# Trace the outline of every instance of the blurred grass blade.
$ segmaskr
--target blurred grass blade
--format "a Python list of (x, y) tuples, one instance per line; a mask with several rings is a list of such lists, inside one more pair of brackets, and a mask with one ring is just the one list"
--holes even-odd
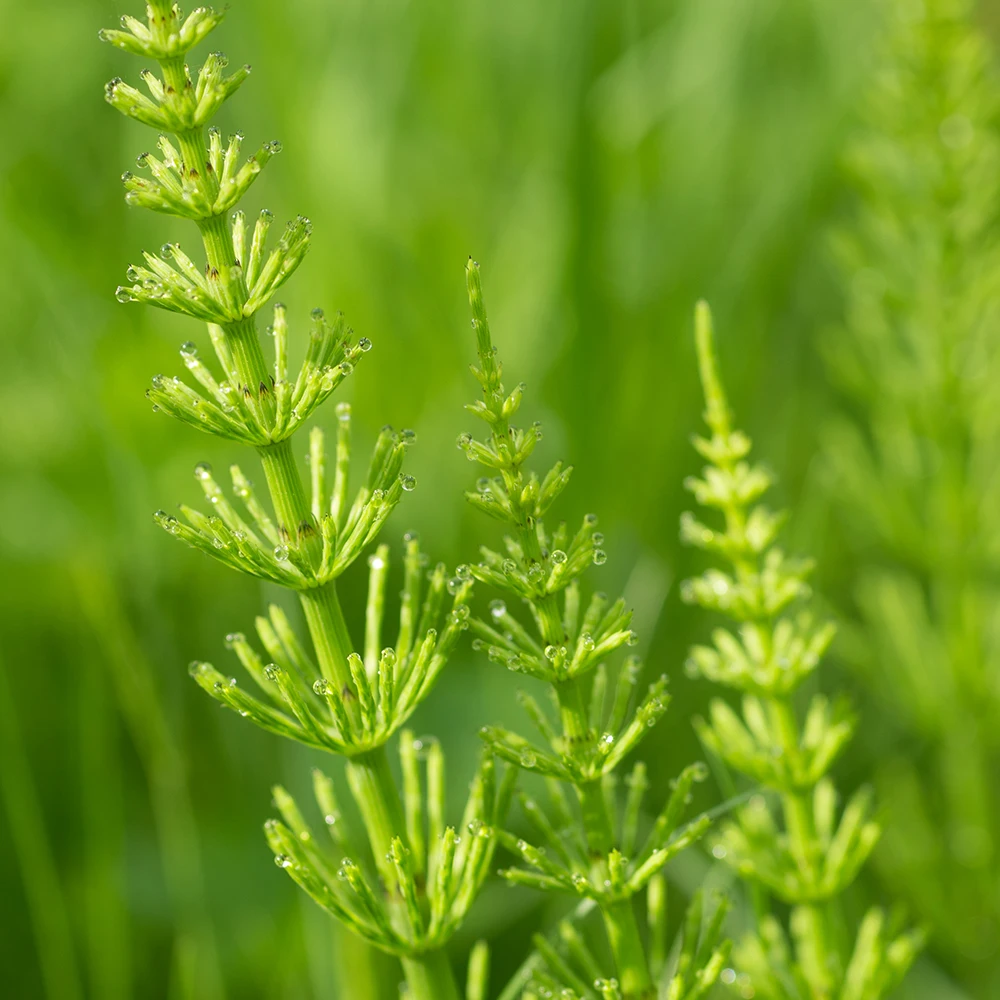
[(125, 833), (122, 803), (122, 783), (118, 722), (104, 673), (95, 657), (81, 657), (79, 709), (80, 778), (86, 862), (85, 896), (87, 967), (90, 994), (102, 1000), (127, 1000), (130, 996), (132, 942), (123, 886), (123, 856)]
[(0, 659), (0, 791), (28, 903), (29, 914), (33, 927), (47, 1000), (84, 1000), (66, 900), (59, 879), (45, 826), (41, 807), (32, 778), (4, 663)]
[(196, 820), (188, 789), (183, 760), (166, 720), (156, 689), (152, 668), (128, 622), (108, 570), (96, 555), (75, 562), (71, 569), (82, 609), (90, 623), (117, 696), (121, 712), (145, 770), (158, 835), (164, 875), (171, 897), (175, 920), (175, 966), (180, 996), (188, 1000), (223, 1000), (225, 993), (207, 899)]

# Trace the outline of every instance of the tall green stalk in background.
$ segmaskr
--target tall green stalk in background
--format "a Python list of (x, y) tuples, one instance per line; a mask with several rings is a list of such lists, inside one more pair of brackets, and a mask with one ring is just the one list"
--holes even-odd
[[(307, 253), (311, 224), (302, 216), (289, 224), (273, 249), (265, 249), (272, 215), (263, 210), (251, 229), (237, 205), (280, 145), (271, 141), (240, 163), (241, 134), (224, 141), (210, 119), (248, 76), (248, 66), (227, 75), (225, 56), (213, 52), (193, 77), (184, 58), (220, 22), (221, 14), (201, 7), (186, 17), (166, 0), (151, 0), (146, 23), (125, 16), (121, 30), (102, 31), (102, 37), (125, 50), (157, 61), (162, 75), (143, 70), (148, 96), (117, 78), (107, 85), (107, 100), (124, 114), (159, 131), (158, 156), (144, 152), (137, 161), (148, 176), (123, 175), (128, 203), (196, 222), (206, 261), (199, 265), (173, 242), (128, 271), (128, 285), (118, 288), (119, 301), (147, 303), (205, 322), (222, 377), (217, 379), (191, 342), (180, 348), (183, 361), (199, 388), (159, 375), (148, 394), (155, 407), (216, 436), (253, 446), (261, 462), (273, 509), (269, 513), (238, 466), (231, 469), (232, 486), (245, 514), (230, 502), (205, 464), (195, 470), (211, 514), (181, 506), (186, 523), (161, 511), (155, 517), (168, 532), (236, 569), (291, 590), (299, 597), (313, 648), (307, 651), (277, 605), (255, 623), (265, 657), (239, 632), (226, 639), (262, 696), (254, 696), (207, 663), (192, 664), (194, 678), (211, 696), (271, 732), (346, 757), (348, 782), (362, 818), (375, 870), (368, 871), (343, 823), (330, 778), (316, 771), (314, 791), (333, 842), (323, 849), (288, 793), (277, 787), (274, 798), (284, 821), (266, 825), (275, 860), (318, 902), (355, 932), (401, 959), (414, 1000), (451, 1000), (459, 995), (443, 949), (486, 878), (514, 773), (499, 783), (491, 755), (484, 755), (460, 828), (445, 827), (443, 754), (437, 745), (401, 734), (402, 796), (389, 769), (385, 746), (428, 693), (467, 622), (470, 583), (436, 567), (423, 584), (425, 560), (416, 537), (406, 537), (400, 622), (393, 646), (382, 646), (389, 549), (381, 545), (371, 558), (363, 645), (356, 647), (341, 610), (336, 580), (358, 557), (414, 481), (400, 470), (412, 433), (382, 430), (363, 485), (350, 500), (350, 410), (341, 403), (332, 482), (327, 476), (323, 433), (310, 431), (310, 487), (305, 489), (293, 456), (292, 435), (351, 372), (372, 345), (364, 338), (353, 344), (340, 316), (331, 323), (315, 309), (305, 358), (297, 375), (288, 373), (288, 323), (283, 305), (273, 306), (274, 364), (265, 363), (255, 318)], [(424, 804), (419, 758), (426, 760), (428, 795)]]
[(876, 861), (883, 878), (934, 930), (932, 946), (962, 981), (984, 998), (1000, 995), (1000, 610), (1000, 406), (996, 400), (1000, 371), (1000, 241), (996, 236), (1000, 207), (1000, 88), (988, 41), (973, 22), (973, 4), (965, 0), (925, 0), (921, 4), (889, 2), (888, 29), (882, 57), (864, 109), (865, 127), (849, 151), (848, 166), (859, 195), (855, 221), (836, 238), (846, 299), (844, 324), (825, 343), (830, 373), (851, 404), (827, 429), (827, 477), (844, 537), (862, 568), (841, 653), (895, 721), (888, 754), (881, 747), (880, 790), (890, 820)]
[[(699, 504), (723, 516), (721, 531), (684, 514), (681, 537), (724, 561), (725, 569), (712, 568), (683, 586), (684, 599), (735, 621), (739, 630), (715, 629), (712, 645), (693, 648), (690, 663), (693, 672), (742, 694), (741, 715), (720, 698), (711, 702), (710, 719), (697, 724), (703, 743), (720, 759), (769, 793), (754, 796), (735, 822), (727, 823), (712, 849), (752, 885), (757, 924), (735, 953), (740, 975), (733, 978), (742, 994), (785, 1000), (879, 1000), (903, 977), (920, 945), (919, 933), (895, 934), (880, 909), (869, 910), (855, 933), (847, 930), (837, 902), (877, 842), (880, 827), (870, 817), (870, 794), (863, 789), (850, 798), (837, 820), (838, 792), (827, 772), (853, 733), (853, 721), (845, 707), (814, 693), (801, 720), (794, 695), (814, 672), (833, 637), (832, 625), (817, 623), (808, 611), (793, 612), (794, 605), (808, 595), (809, 562), (789, 558), (774, 543), (783, 518), (758, 502), (772, 482), (767, 472), (748, 461), (752, 442), (741, 431), (735, 430), (718, 371), (709, 308), (701, 302), (696, 313), (697, 349), (710, 438), (695, 438), (695, 447), (708, 463), (701, 478), (687, 481)], [(767, 901), (772, 897), (791, 908), (788, 936)]]
[[(482, 389), (482, 399), (466, 408), (489, 427), (483, 442), (466, 433), (457, 442), (468, 458), (491, 471), (466, 495), (474, 507), (508, 527), (504, 555), (484, 546), (480, 563), (459, 569), (459, 576), (482, 581), (528, 609), (527, 624), (500, 599), (491, 602), (489, 621), (471, 619), (475, 645), (510, 670), (542, 682), (551, 697), (551, 712), (525, 691), (520, 701), (545, 743), (542, 747), (511, 731), (487, 726), (482, 734), (491, 751), (527, 773), (545, 777), (551, 806), (548, 813), (526, 794), (521, 797), (523, 811), (542, 847), (505, 834), (504, 843), (527, 865), (502, 872), (510, 882), (590, 900), (601, 912), (615, 972), (613, 976), (600, 976), (600, 965), (568, 924), (561, 930), (568, 957), (537, 940), (549, 971), (537, 973), (530, 996), (595, 997), (641, 1000), (663, 994), (674, 1000), (693, 1000), (706, 994), (722, 971), (729, 944), (717, 944), (726, 907), (716, 905), (703, 929), (701, 896), (692, 904), (682, 951), (669, 963), (665, 947), (665, 882), (659, 872), (669, 859), (702, 836), (710, 824), (707, 815), (682, 825), (682, 817), (693, 783), (706, 775), (703, 763), (685, 769), (644, 840), (638, 840), (643, 796), (647, 786), (644, 763), (637, 762), (626, 779), (628, 791), (620, 820), (615, 793), (619, 767), (667, 710), (666, 676), (656, 679), (636, 707), (632, 705), (643, 667), (636, 657), (625, 657), (610, 688), (606, 660), (637, 641), (624, 598), (611, 603), (602, 592), (584, 598), (579, 580), (589, 568), (607, 561), (595, 515), (588, 515), (572, 535), (564, 522), (548, 529), (543, 518), (567, 485), (572, 470), (557, 463), (541, 478), (523, 469), (541, 436), (541, 426), (515, 427), (525, 385), (505, 389), (484, 306), (478, 265), (469, 261), (467, 279), (479, 364), (472, 370)], [(644, 941), (634, 900), (645, 892), (648, 900), (649, 946)]]

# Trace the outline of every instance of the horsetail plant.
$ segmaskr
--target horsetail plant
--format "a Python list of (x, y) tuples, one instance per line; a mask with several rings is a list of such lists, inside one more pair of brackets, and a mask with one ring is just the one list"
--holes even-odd
[(957, 979), (977, 996), (1000, 996), (1000, 692), (997, 639), (1000, 520), (997, 490), (998, 441), (996, 284), (1000, 273), (1000, 252), (994, 222), (1000, 210), (1000, 85), (993, 46), (968, 0), (926, 0), (919, 4), (885, 3), (886, 31), (858, 130), (844, 158), (857, 201), (849, 222), (838, 227), (833, 242), (844, 295), (844, 319), (822, 344), (831, 377), (845, 397), (845, 407), (825, 426), (825, 484), (847, 548), (859, 566), (843, 611), (850, 628), (839, 652), (895, 724), (898, 752), (882, 753), (877, 776), (891, 821), (873, 862), (888, 885), (934, 928), (933, 948)]
[[(524, 429), (513, 425), (526, 386), (505, 390), (485, 310), (478, 265), (469, 261), (467, 279), (479, 364), (471, 369), (482, 389), (482, 399), (466, 408), (490, 429), (483, 441), (464, 433), (457, 443), (467, 457), (491, 470), (467, 496), (472, 505), (508, 527), (504, 553), (483, 547), (481, 562), (458, 570), (459, 577), (478, 580), (506, 596), (491, 602), (489, 620), (470, 619), (475, 645), (496, 662), (549, 685), (555, 716), (524, 691), (520, 702), (542, 738), (542, 745), (503, 728), (487, 727), (481, 732), (492, 754), (527, 772), (545, 777), (550, 808), (546, 809), (525, 793), (520, 798), (523, 811), (536, 834), (537, 845), (502, 832), (499, 839), (525, 864), (501, 872), (510, 883), (592, 900), (602, 915), (615, 973), (597, 977), (595, 960), (575, 948), (576, 962), (567, 962), (552, 948), (535, 979), (536, 996), (559, 985), (566, 996), (642, 999), (658, 995), (657, 978), (667, 976), (667, 997), (702, 997), (720, 973), (728, 945), (717, 945), (717, 926), (684, 969), (672, 971), (660, 957), (647, 954), (633, 900), (644, 891), (651, 897), (649, 912), (654, 924), (662, 918), (663, 881), (657, 875), (667, 861), (706, 833), (708, 816), (681, 822), (693, 783), (707, 776), (703, 763), (685, 768), (644, 840), (638, 839), (642, 802), (648, 782), (641, 762), (632, 767), (622, 816), (614, 792), (620, 766), (667, 710), (666, 677), (657, 678), (633, 708), (642, 668), (636, 656), (624, 657), (612, 687), (606, 661), (637, 641), (624, 598), (613, 602), (599, 592), (585, 599), (579, 578), (593, 565), (607, 561), (595, 515), (587, 515), (573, 534), (564, 523), (550, 531), (543, 518), (569, 481), (571, 470), (557, 463), (542, 477), (523, 469), (541, 436), (539, 424)], [(507, 607), (507, 600), (525, 604), (530, 615), (526, 624)], [(694, 954), (690, 933), (685, 957)]]
[[(340, 403), (332, 481), (327, 475), (325, 437), (317, 427), (309, 433), (310, 483), (305, 489), (293, 456), (292, 437), (350, 374), (372, 345), (365, 337), (355, 341), (342, 320), (313, 311), (305, 359), (295, 375), (288, 368), (289, 321), (283, 305), (272, 305), (273, 363), (264, 360), (256, 318), (300, 264), (308, 248), (311, 226), (304, 216), (291, 221), (270, 250), (271, 213), (264, 209), (251, 226), (238, 204), (281, 144), (270, 141), (241, 161), (242, 134), (223, 141), (211, 118), (247, 78), (249, 66), (228, 73), (226, 56), (213, 52), (193, 76), (185, 57), (219, 24), (222, 14), (200, 7), (185, 18), (168, 0), (150, 0), (145, 23), (126, 15), (119, 30), (102, 30), (101, 37), (125, 51), (156, 61), (161, 72), (141, 72), (149, 96), (117, 78), (108, 84), (105, 97), (121, 113), (160, 132), (156, 149), (137, 158), (144, 175), (124, 174), (127, 203), (191, 220), (202, 238), (203, 265), (172, 242), (128, 270), (128, 283), (117, 290), (119, 301), (147, 303), (204, 322), (218, 367), (214, 372), (190, 341), (180, 353), (196, 387), (178, 377), (156, 376), (148, 395), (155, 408), (213, 435), (251, 445), (261, 461), (273, 511), (268, 510), (239, 466), (229, 472), (242, 511), (228, 498), (206, 464), (195, 469), (210, 513), (181, 505), (183, 520), (159, 511), (155, 519), (171, 534), (235, 569), (289, 589), (299, 597), (311, 642), (303, 643), (277, 605), (255, 622), (260, 651), (241, 633), (226, 640), (260, 694), (253, 694), (206, 662), (191, 665), (195, 680), (215, 699), (272, 733), (345, 757), (349, 787), (363, 819), (374, 871), (343, 823), (330, 778), (315, 773), (315, 796), (332, 840), (324, 849), (288, 793), (276, 787), (274, 801), (283, 819), (269, 821), (265, 831), (277, 863), (319, 903), (354, 931), (401, 961), (414, 1000), (452, 1000), (459, 995), (442, 947), (461, 922), (487, 874), (516, 770), (497, 767), (489, 751), (484, 755), (459, 828), (445, 825), (444, 758), (439, 747), (401, 733), (402, 797), (389, 768), (385, 744), (428, 694), (467, 622), (471, 583), (436, 566), (425, 581), (425, 559), (415, 535), (405, 538), (403, 591), (394, 645), (382, 647), (389, 554), (384, 544), (371, 556), (363, 646), (356, 648), (338, 598), (337, 579), (362, 553), (415, 480), (401, 470), (413, 433), (382, 430), (357, 493), (350, 495), (351, 447), (350, 408)], [(419, 758), (426, 757), (426, 801)]]
[[(750, 438), (734, 428), (718, 370), (709, 307), (701, 302), (696, 310), (696, 342), (710, 438), (695, 437), (694, 446), (707, 463), (702, 476), (686, 483), (700, 505), (723, 515), (722, 529), (711, 528), (688, 513), (681, 518), (681, 538), (720, 559), (726, 568), (711, 568), (683, 585), (684, 599), (735, 621), (739, 630), (715, 629), (712, 646), (695, 646), (689, 664), (692, 672), (742, 694), (741, 715), (720, 698), (711, 702), (709, 718), (696, 724), (705, 748), (769, 793), (754, 795), (735, 820), (724, 824), (712, 850), (753, 886), (758, 926), (735, 950), (743, 982), (756, 996), (784, 1000), (879, 1000), (902, 979), (921, 945), (920, 932), (897, 933), (881, 910), (873, 908), (863, 917), (846, 962), (838, 945), (836, 903), (873, 849), (879, 835), (867, 788), (854, 794), (838, 815), (838, 792), (827, 772), (852, 735), (854, 722), (846, 707), (814, 693), (801, 722), (793, 699), (798, 689), (816, 670), (834, 635), (832, 624), (817, 621), (808, 610), (793, 611), (807, 596), (811, 562), (789, 558), (775, 543), (783, 518), (758, 502), (772, 482), (767, 471), (749, 462)], [(772, 896), (790, 909), (789, 936), (766, 902)]]
[[(730, 943), (720, 940), (728, 910), (725, 901), (714, 901), (710, 914), (706, 914), (704, 893), (696, 892), (685, 915), (684, 925), (676, 954), (667, 954), (666, 881), (661, 872), (650, 879), (648, 897), (649, 963), (652, 979), (659, 984), (656, 995), (666, 1000), (696, 1000), (707, 995), (724, 970)], [(527, 987), (522, 995), (525, 1000), (546, 1000), (555, 996), (563, 1000), (624, 1000), (625, 996), (617, 979), (604, 974), (600, 961), (571, 921), (563, 920), (558, 929), (558, 942), (554, 944), (540, 934), (534, 937), (536, 963), (527, 979)]]

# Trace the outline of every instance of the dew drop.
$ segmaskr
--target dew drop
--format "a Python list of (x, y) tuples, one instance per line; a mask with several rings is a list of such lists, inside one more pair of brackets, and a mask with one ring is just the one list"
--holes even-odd
[(205, 462), (196, 464), (194, 472), (196, 478), (202, 481), (205, 481), (211, 478), (212, 468), (211, 470), (211, 465)]
[(415, 755), (418, 760), (426, 760), (434, 747), (438, 744), (437, 738), (432, 735), (424, 735), (413, 740), (412, 747)]
[(323, 697), (327, 697), (333, 694), (333, 686), (327, 679), (322, 678), (316, 680), (313, 684), (313, 690), (316, 695)]
[(606, 563), (607, 559), (607, 554), (603, 549), (595, 548), (592, 557), (594, 565), (602, 565)]
[(274, 547), (273, 552), (274, 558), (280, 561), (287, 561), (289, 557), (289, 551), (287, 546), (283, 545), (278, 545)]
[(499, 599), (495, 599), (489, 603), (489, 609), (492, 617), (497, 620), (501, 619), (506, 614), (507, 610), (505, 602)]
[(400, 482), (403, 490), (407, 492), (412, 492), (416, 487), (416, 479), (411, 475), (402, 475), (400, 478)]
[(567, 555), (564, 550), (556, 549), (551, 554), (550, 558), (552, 563), (556, 565), (561, 565), (566, 563), (567, 559)]
[(358, 348), (363, 352), (367, 352), (371, 350), (372, 346), (372, 341), (366, 337), (361, 337), (358, 342)]

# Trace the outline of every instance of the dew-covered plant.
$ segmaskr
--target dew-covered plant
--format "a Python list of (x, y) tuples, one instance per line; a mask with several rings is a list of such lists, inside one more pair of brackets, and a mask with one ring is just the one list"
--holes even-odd
[(169, 533), (235, 569), (297, 593), (310, 637), (304, 642), (278, 606), (256, 620), (257, 646), (238, 632), (226, 640), (252, 684), (249, 689), (205, 662), (192, 665), (193, 677), (212, 697), (270, 732), (345, 757), (349, 787), (362, 817), (367, 850), (345, 829), (331, 779), (317, 771), (313, 785), (327, 841), (314, 833), (289, 794), (276, 787), (274, 801), (282, 817), (265, 828), (276, 862), (320, 904), (358, 934), (400, 959), (415, 1000), (450, 1000), (459, 994), (442, 948), (465, 916), (488, 871), (516, 769), (497, 767), (486, 750), (459, 826), (446, 825), (444, 761), (440, 748), (400, 733), (403, 788), (396, 787), (385, 746), (429, 692), (468, 621), (469, 581), (450, 576), (441, 564), (427, 574), (418, 539), (407, 535), (403, 556), (404, 584), (392, 645), (387, 645), (386, 595), (389, 549), (382, 544), (371, 557), (363, 642), (357, 645), (338, 601), (337, 579), (361, 555), (414, 480), (401, 469), (412, 432), (381, 431), (365, 473), (351, 486), (351, 409), (339, 403), (336, 447), (329, 475), (323, 432), (311, 429), (309, 482), (304, 485), (293, 456), (292, 437), (348, 376), (372, 346), (365, 337), (356, 341), (340, 316), (330, 322), (319, 309), (312, 313), (304, 359), (297, 373), (289, 369), (289, 324), (284, 306), (271, 306), (272, 360), (265, 360), (256, 318), (299, 265), (309, 245), (310, 223), (304, 216), (291, 221), (273, 246), (268, 241), (272, 215), (264, 209), (251, 225), (238, 205), (281, 144), (269, 141), (242, 159), (242, 134), (224, 140), (210, 120), (247, 77), (249, 66), (229, 72), (225, 56), (212, 52), (194, 75), (185, 58), (220, 22), (222, 14), (200, 7), (185, 18), (168, 0), (150, 0), (145, 22), (126, 15), (119, 29), (100, 32), (107, 42), (157, 63), (160, 72), (141, 71), (145, 93), (117, 78), (107, 85), (106, 100), (126, 116), (157, 131), (156, 152), (139, 155), (140, 174), (123, 175), (127, 203), (195, 222), (203, 248), (192, 255), (171, 242), (130, 269), (117, 299), (153, 305), (205, 323), (215, 361), (204, 361), (194, 342), (180, 348), (190, 380), (156, 375), (148, 395), (154, 407), (206, 432), (254, 447), (263, 469), (270, 510), (238, 466), (230, 470), (235, 500), (229, 498), (205, 464), (195, 472), (207, 502), (207, 513), (181, 505), (182, 520), (160, 511), (155, 518)]
[(1000, 995), (1000, 657), (998, 569), (1000, 565), (1000, 407), (997, 403), (1000, 351), (997, 299), (1000, 259), (995, 223), (1000, 211), (1000, 87), (993, 52), (968, 0), (927, 0), (918, 5), (893, 1), (885, 5), (888, 28), (869, 95), (863, 104), (863, 126), (847, 152), (847, 168), (858, 197), (851, 224), (836, 232), (834, 243), (845, 296), (845, 321), (823, 341), (832, 379), (846, 397), (842, 413), (825, 427), (826, 484), (840, 535), (859, 566), (839, 653), (885, 711), (895, 749), (881, 755), (877, 777), (890, 820), (874, 862), (886, 881), (933, 929), (932, 946), (957, 978), (984, 997)]
[[(481, 734), (492, 753), (527, 773), (543, 777), (548, 795), (546, 808), (525, 792), (519, 797), (524, 817), (534, 831), (533, 842), (503, 833), (500, 839), (523, 864), (501, 872), (509, 882), (589, 900), (601, 912), (613, 968), (600, 976), (601, 965), (571, 932), (563, 933), (564, 952), (540, 942), (544, 958), (528, 995), (548, 996), (558, 987), (565, 997), (694, 998), (705, 994), (721, 971), (729, 945), (718, 940), (725, 907), (713, 904), (708, 928), (700, 936), (701, 900), (695, 902), (683, 950), (668, 963), (662, 946), (665, 883), (660, 873), (667, 861), (703, 836), (710, 823), (707, 815), (684, 821), (692, 784), (706, 777), (703, 763), (684, 769), (644, 837), (639, 835), (647, 781), (644, 764), (637, 762), (628, 773), (622, 808), (615, 792), (622, 764), (667, 710), (666, 676), (655, 679), (644, 694), (638, 694), (643, 664), (622, 652), (637, 642), (625, 599), (611, 601), (602, 593), (585, 594), (580, 580), (588, 569), (607, 560), (596, 516), (588, 514), (573, 533), (564, 522), (548, 528), (544, 517), (569, 482), (571, 469), (558, 462), (542, 476), (524, 469), (541, 435), (540, 426), (515, 427), (525, 385), (505, 389), (485, 310), (478, 265), (470, 261), (466, 274), (479, 362), (473, 369), (483, 397), (466, 408), (488, 427), (482, 441), (464, 433), (457, 442), (468, 458), (490, 471), (467, 496), (472, 505), (506, 527), (503, 552), (483, 547), (479, 563), (458, 569), (461, 578), (477, 580), (504, 595), (491, 601), (488, 619), (471, 618), (474, 644), (493, 661), (543, 684), (552, 704), (546, 706), (525, 690), (519, 700), (541, 739), (534, 741), (500, 727), (486, 727)], [(651, 947), (645, 945), (634, 898), (647, 894)]]
[[(695, 437), (694, 446), (707, 463), (701, 477), (686, 481), (697, 502), (722, 521), (714, 528), (688, 513), (681, 518), (682, 539), (710, 553), (719, 563), (683, 585), (684, 599), (732, 620), (737, 630), (718, 627), (710, 645), (693, 647), (689, 664), (693, 673), (741, 694), (739, 712), (722, 699), (712, 701), (708, 720), (697, 721), (699, 736), (709, 752), (762, 789), (716, 836), (712, 853), (726, 861), (751, 887), (757, 926), (737, 945), (735, 985), (745, 995), (786, 1000), (879, 1000), (901, 980), (920, 947), (920, 932), (900, 932), (879, 908), (869, 909), (855, 932), (844, 932), (838, 901), (874, 847), (881, 830), (871, 815), (871, 793), (864, 788), (842, 806), (829, 769), (852, 736), (855, 721), (846, 706), (815, 692), (804, 707), (796, 704), (796, 693), (816, 670), (834, 635), (832, 624), (818, 621), (805, 606), (811, 562), (789, 557), (775, 543), (784, 517), (760, 501), (773, 481), (764, 468), (749, 461), (751, 439), (734, 427), (717, 366), (710, 312), (703, 302), (696, 310), (696, 342), (709, 437)], [(770, 900), (790, 908), (787, 931)]]

